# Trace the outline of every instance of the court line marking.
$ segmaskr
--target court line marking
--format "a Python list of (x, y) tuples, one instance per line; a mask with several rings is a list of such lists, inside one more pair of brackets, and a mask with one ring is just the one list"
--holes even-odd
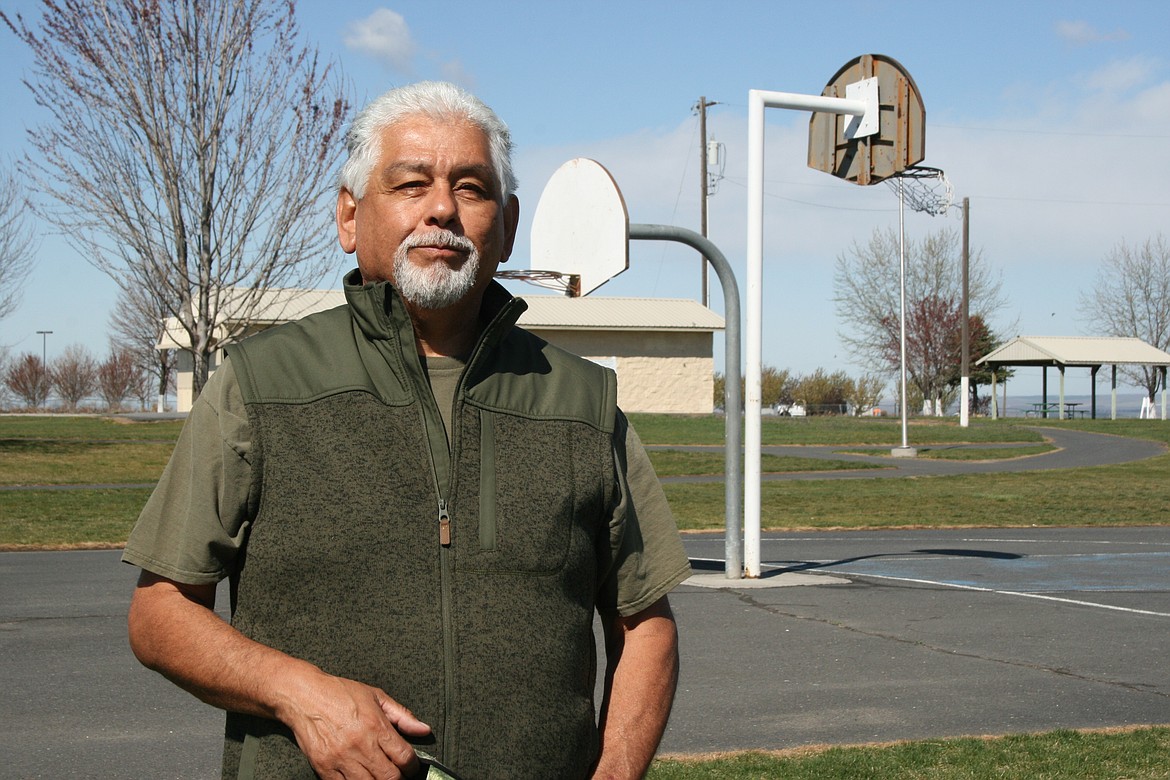
[(952, 588), (956, 589), (1041, 600), (1102, 609), (1132, 614), (1166, 617), (1170, 617), (1170, 613), (1130, 608), (1066, 598), (1030, 593), (1003, 590), (921, 579), (857, 573), (839, 570), (834, 570), (834, 574), (864, 578), (881, 579)]

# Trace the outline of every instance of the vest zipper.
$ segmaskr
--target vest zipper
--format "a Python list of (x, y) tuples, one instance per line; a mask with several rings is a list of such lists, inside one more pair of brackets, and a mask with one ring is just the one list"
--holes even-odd
[(451, 538), (450, 517), (447, 506), (446, 500), (439, 498), (438, 505), (439, 537), (441, 546), (448, 547), (451, 545)]

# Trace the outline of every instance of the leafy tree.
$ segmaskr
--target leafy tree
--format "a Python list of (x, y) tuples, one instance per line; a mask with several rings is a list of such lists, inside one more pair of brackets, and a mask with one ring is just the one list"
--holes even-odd
[(53, 360), (49, 367), (49, 374), (53, 389), (69, 411), (76, 411), (83, 400), (93, 394), (98, 388), (98, 364), (89, 352), (81, 345), (70, 345), (58, 357)]
[(871, 374), (863, 374), (862, 376), (852, 381), (850, 391), (846, 400), (851, 406), (855, 415), (865, 414), (878, 405), (886, 389), (887, 379), (879, 375)]
[[(1131, 245), (1122, 240), (1103, 260), (1092, 289), (1081, 294), (1079, 305), (1081, 313), (1100, 335), (1138, 338), (1162, 350), (1170, 350), (1170, 242), (1160, 234), (1139, 245)], [(1148, 397), (1153, 401), (1159, 386), (1159, 369), (1148, 366), (1121, 366), (1122, 373), (1146, 390)]]
[(796, 380), (788, 369), (779, 369), (766, 365), (761, 368), (761, 401), (763, 406), (769, 407), (781, 403), (793, 403)]
[[(761, 402), (764, 407), (769, 407), (779, 403), (791, 403), (793, 399), (793, 392), (795, 385), (795, 379), (788, 369), (779, 369), (766, 365), (761, 367)], [(722, 372), (714, 372), (714, 402), (716, 407), (723, 407), (725, 403), (726, 377)], [(742, 376), (740, 380), (741, 398), (745, 388), (745, 380)]]
[(818, 367), (813, 373), (799, 378), (795, 383), (794, 394), (797, 401), (804, 404), (808, 414), (844, 412), (855, 389), (854, 381), (843, 371), (828, 372)]
[(348, 104), (332, 66), (320, 64), (315, 50), (302, 44), (292, 0), (42, 0), (40, 25), (30, 26), (22, 16), (0, 12), (0, 18), (33, 53), (32, 75), (24, 82), (53, 121), (29, 131), (34, 152), (28, 159), (38, 187), (53, 201), (43, 212), (88, 259), (126, 290), (140, 290), (150, 302), (149, 311), (176, 317), (189, 338), (194, 359), (194, 389), (198, 393), (206, 378), (222, 306), (231, 305), (234, 318), (248, 319), (266, 288), (315, 286), (326, 269), (333, 216), (325, 205)]
[(30, 269), (36, 246), (26, 219), (27, 209), (23, 193), (14, 175), (6, 168), (0, 168), (0, 321), (11, 314), (19, 306), (21, 289)]
[[(990, 396), (979, 396), (979, 385), (992, 386), (993, 372), (987, 365), (977, 365), (977, 361), (1000, 346), (1000, 342), (991, 331), (981, 316), (976, 315), (969, 318), (968, 331), (970, 366), (969, 383), (969, 408), (973, 414), (987, 414), (990, 406)], [(953, 389), (961, 388), (961, 329), (952, 335), (953, 345), (950, 349), (960, 357), (947, 380), (947, 385)], [(994, 373), (995, 382), (1001, 383), (1007, 380), (1015, 372), (1005, 367), (1000, 367)]]
[[(907, 376), (917, 395), (935, 405), (944, 406), (953, 393), (945, 381), (960, 358), (947, 347), (951, 334), (961, 323), (962, 268), (959, 243), (954, 230), (944, 229), (928, 235), (921, 241), (906, 240), (906, 302)], [(841, 339), (863, 366), (881, 374), (900, 367), (901, 278), (898, 234), (892, 230), (876, 230), (866, 245), (855, 244), (851, 252), (837, 258), (834, 286), (838, 317), (846, 327)], [(985, 322), (1004, 305), (1000, 280), (988, 269), (981, 252), (975, 250), (969, 258), (969, 309)]]
[(52, 384), (49, 371), (40, 357), (31, 353), (25, 353), (9, 363), (4, 372), (4, 383), (7, 389), (23, 402), (27, 408), (39, 408), (46, 403), (52, 388)]

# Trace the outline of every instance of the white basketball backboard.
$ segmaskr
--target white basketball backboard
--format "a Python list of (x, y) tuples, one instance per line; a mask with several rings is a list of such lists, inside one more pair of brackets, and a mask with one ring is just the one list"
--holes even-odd
[(543, 191), (534, 213), (531, 234), (531, 255), (530, 266), (533, 271), (553, 271), (577, 277), (578, 283), (573, 294), (586, 295), (629, 267), (629, 220), (624, 200), (612, 176), (601, 164), (587, 158), (576, 158), (565, 163), (553, 174)]

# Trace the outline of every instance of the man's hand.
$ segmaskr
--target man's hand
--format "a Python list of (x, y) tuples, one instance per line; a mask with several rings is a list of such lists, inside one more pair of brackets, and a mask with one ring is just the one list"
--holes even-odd
[(358, 682), (328, 675), (313, 665), (252, 641), (214, 613), (215, 585), (186, 585), (143, 571), (131, 603), (129, 618), (130, 645), (140, 661), (207, 703), (223, 709), (282, 721), (290, 728), (315, 771), (325, 779), (395, 780), (415, 774), (420, 766), (413, 749), (403, 736), (425, 736), (431, 729), (383, 691)]
[(673, 700), (678, 674), (677, 630), (667, 598), (663, 598), (644, 610), (628, 617), (615, 617), (605, 623), (607, 670), (600, 718), (601, 752), (593, 773), (594, 780), (635, 780), (642, 777), (649, 766), (666, 726)]
[(362, 683), (322, 674), (297, 686), (300, 690), (288, 691), (288, 705), (277, 712), (277, 717), (292, 729), (299, 745), (319, 776), (328, 780), (372, 777), (376, 779), (412, 777), (420, 768), (413, 747), (400, 735), (425, 736), (430, 730), (428, 726), (415, 718), (411, 712), (378, 689)]

